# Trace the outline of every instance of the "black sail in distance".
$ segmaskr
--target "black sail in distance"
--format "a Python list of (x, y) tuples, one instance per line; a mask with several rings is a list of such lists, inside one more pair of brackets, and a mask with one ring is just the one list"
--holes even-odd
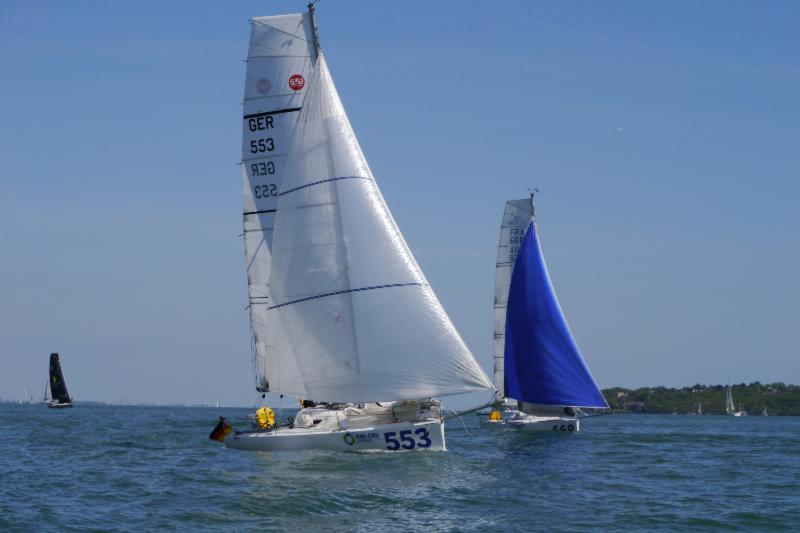
[(51, 353), (49, 369), (51, 397), (59, 403), (69, 403), (71, 400), (68, 393), (61, 367), (58, 353)]

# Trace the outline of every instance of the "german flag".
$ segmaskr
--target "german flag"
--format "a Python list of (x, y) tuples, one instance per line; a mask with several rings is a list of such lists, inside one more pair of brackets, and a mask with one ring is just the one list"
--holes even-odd
[(233, 427), (225, 421), (224, 417), (220, 417), (220, 420), (210, 434), (209, 439), (222, 443), (227, 435), (233, 432)]

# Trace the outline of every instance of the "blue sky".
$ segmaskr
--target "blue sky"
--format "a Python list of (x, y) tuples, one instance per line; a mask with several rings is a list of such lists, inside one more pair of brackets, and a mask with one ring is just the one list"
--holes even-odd
[[(542, 244), (564, 311), (597, 381), (602, 387), (762, 381), (800, 382), (798, 338), (800, 287), (798, 118), (800, 114), (800, 48), (796, 28), (800, 6), (791, 2), (615, 2), (611, 3), (323, 2), (318, 5), (320, 38), (340, 94), (367, 157), (405, 237), (457, 328), (486, 370), (491, 370), (493, 271), (499, 221), (504, 202), (539, 187), (538, 212)], [(78, 400), (251, 404), (253, 396), (241, 229), (240, 118), (250, 16), (301, 11), (304, 2), (70, 2), (10, 1), (0, 7), (0, 398), (18, 398), (24, 387), (40, 398), (50, 351), (60, 351), (71, 392)]]

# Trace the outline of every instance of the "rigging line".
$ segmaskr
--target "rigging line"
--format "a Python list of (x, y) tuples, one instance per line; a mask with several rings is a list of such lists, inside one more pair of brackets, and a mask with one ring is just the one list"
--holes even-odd
[[(469, 435), (470, 432), (468, 430), (463, 418), (461, 417), (457, 417), (459, 418), (465, 433)], [(445, 409), (450, 411), (454, 415), (456, 415), (456, 411), (451, 408), (445, 408)]]
[(496, 399), (496, 395), (497, 391), (493, 389), (491, 398), (488, 402), (477, 407), (462, 411), (459, 412), (453, 411), (453, 415), (443, 417), (446, 420), (452, 418), (460, 417), (469, 414), (479, 411), (487, 407), (493, 406), (498, 403)]
[(378, 289), (411, 286), (422, 286), (422, 283), (414, 282), (409, 283), (399, 283), (374, 286), (351, 289), (343, 290), (322, 294), (306, 297), (276, 305), (267, 309), (271, 310), (290, 305), (303, 302), (327, 297), (337, 295), (356, 292)]
[(590, 418), (594, 417), (610, 415), (615, 414), (613, 410), (609, 408), (608, 411), (600, 413), (592, 414), (590, 415), (585, 413), (581, 410), (579, 408), (575, 411), (581, 413), (584, 415), (580, 418)]
[(279, 196), (283, 196), (290, 193), (309, 187), (329, 182), (341, 180), (352, 179), (357, 179), (370, 180), (374, 181), (374, 178), (370, 177), (358, 176), (345, 176), (339, 177), (330, 178), (302, 185), (279, 193)]

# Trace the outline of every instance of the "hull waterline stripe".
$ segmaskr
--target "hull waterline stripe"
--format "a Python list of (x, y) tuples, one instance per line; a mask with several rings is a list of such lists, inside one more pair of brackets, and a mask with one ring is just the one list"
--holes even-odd
[(408, 283), (404, 283), (390, 284), (375, 286), (344, 290), (312, 296), (272, 306), (268, 308), (270, 310), (302, 302), (343, 294), (377, 289), (412, 286), (423, 286), (423, 283), (413, 282)]
[(350, 179), (357, 179), (370, 180), (374, 179), (370, 177), (358, 176), (345, 176), (341, 177), (338, 177), (321, 180), (296, 187), (279, 193), (279, 197), (302, 189), (329, 182), (334, 181)]
[(289, 108), (272, 111), (245, 115), (243, 117), (244, 120), (248, 119), (287, 113), (300, 111), (302, 107), (297, 107), (293, 108)]
[(243, 212), (243, 216), (254, 215), (258, 214), (273, 213), (277, 211), (276, 209), (270, 209), (266, 210), (261, 210), (253, 211)]

